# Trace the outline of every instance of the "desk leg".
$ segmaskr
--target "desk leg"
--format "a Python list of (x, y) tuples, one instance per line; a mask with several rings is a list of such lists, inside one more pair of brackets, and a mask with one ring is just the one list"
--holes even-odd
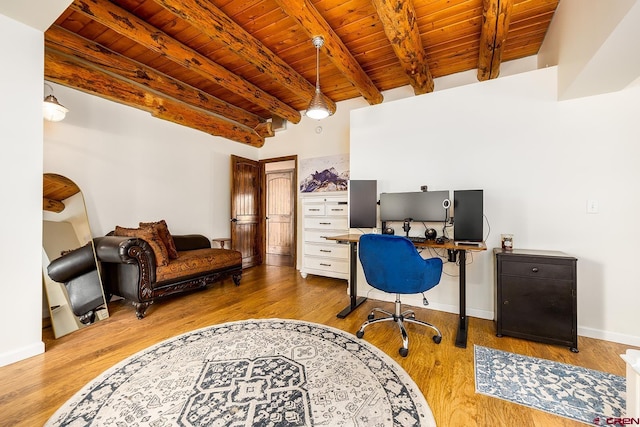
[(350, 296), (350, 305), (337, 314), (337, 318), (344, 318), (354, 310), (366, 300), (366, 297), (357, 297), (357, 262), (358, 258), (357, 249), (357, 242), (349, 242), (350, 248), (350, 288), (349, 292)]
[(466, 348), (467, 344), (468, 324), (468, 319), (466, 315), (466, 250), (458, 250), (459, 270), (459, 318), (459, 322), (455, 344), (456, 347), (462, 348)]

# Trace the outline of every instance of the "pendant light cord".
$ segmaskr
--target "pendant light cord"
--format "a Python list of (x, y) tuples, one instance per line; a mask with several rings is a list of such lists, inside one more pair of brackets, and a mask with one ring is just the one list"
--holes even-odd
[(319, 55), (320, 47), (322, 46), (316, 46), (316, 90), (319, 94), (320, 90), (320, 85), (319, 60)]

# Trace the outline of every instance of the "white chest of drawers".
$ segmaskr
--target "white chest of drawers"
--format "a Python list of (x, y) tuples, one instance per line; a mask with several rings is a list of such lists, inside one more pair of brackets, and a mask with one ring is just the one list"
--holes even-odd
[(336, 192), (334, 193), (312, 193), (302, 194), (303, 224), (302, 267), (300, 271), (303, 278), (310, 274), (343, 279), (349, 279), (349, 246), (326, 240), (324, 236), (333, 236), (347, 234), (349, 230), (348, 221), (348, 197), (346, 192)]

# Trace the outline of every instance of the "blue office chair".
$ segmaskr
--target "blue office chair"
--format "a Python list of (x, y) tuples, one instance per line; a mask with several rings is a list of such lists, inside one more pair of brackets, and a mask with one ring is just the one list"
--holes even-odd
[[(436, 286), (439, 282), (441, 277), (443, 264), (440, 258), (423, 259), (410, 239), (401, 236), (370, 234), (365, 234), (360, 237), (359, 244), (359, 256), (367, 282), (375, 288), (390, 293), (396, 293), (395, 308), (395, 314), (379, 308), (374, 308), (356, 334), (357, 338), (362, 338), (366, 327), (379, 322), (392, 321), (396, 322), (402, 334), (403, 345), (399, 350), (400, 355), (404, 357), (408, 356), (408, 336), (403, 322), (408, 322), (428, 326), (436, 332), (432, 339), (437, 344), (441, 343), (442, 335), (438, 328), (429, 323), (416, 319), (414, 311), (410, 310), (402, 312), (400, 294), (422, 293)], [(375, 318), (375, 312), (381, 312), (387, 316)]]

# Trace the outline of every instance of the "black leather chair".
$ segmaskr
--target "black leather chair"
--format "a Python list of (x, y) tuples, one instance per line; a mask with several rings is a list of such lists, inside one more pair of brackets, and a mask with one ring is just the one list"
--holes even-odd
[[(365, 327), (380, 322), (393, 321), (397, 323), (402, 335), (403, 345), (399, 350), (400, 355), (404, 357), (408, 356), (408, 335), (403, 322), (408, 322), (426, 326), (434, 330), (436, 334), (432, 338), (437, 345), (441, 342), (442, 336), (438, 328), (427, 322), (416, 319), (414, 311), (410, 310), (402, 311), (400, 295), (422, 293), (432, 288), (438, 284), (441, 278), (443, 262), (440, 258), (423, 259), (412, 242), (405, 237), (390, 235), (366, 234), (359, 238), (359, 255), (367, 282), (375, 288), (390, 293), (396, 294), (395, 307), (394, 313), (378, 308), (373, 309), (364, 323), (356, 334), (357, 338), (363, 338)], [(375, 318), (375, 312), (381, 312), (387, 316)]]
[(51, 262), (47, 268), (47, 273), (52, 280), (60, 283), (64, 283), (73, 314), (79, 317), (79, 321), (84, 324), (94, 323), (97, 309), (104, 308), (105, 301), (91, 241), (88, 244), (65, 254)]

